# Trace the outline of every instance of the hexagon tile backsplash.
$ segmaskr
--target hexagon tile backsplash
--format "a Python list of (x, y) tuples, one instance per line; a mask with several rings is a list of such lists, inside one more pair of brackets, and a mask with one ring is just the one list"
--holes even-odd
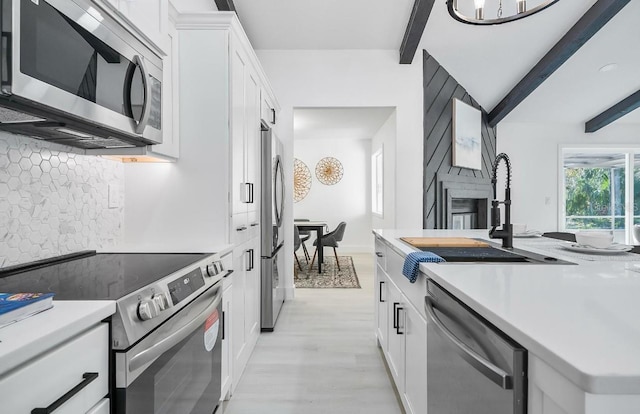
[(58, 145), (0, 132), (0, 268), (87, 249), (104, 249), (117, 245), (122, 239), (124, 217), (124, 168), (120, 163), (97, 157), (61, 151)]

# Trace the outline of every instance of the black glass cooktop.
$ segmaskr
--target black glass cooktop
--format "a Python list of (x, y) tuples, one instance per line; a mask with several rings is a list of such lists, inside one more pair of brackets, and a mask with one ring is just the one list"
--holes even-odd
[(48, 265), (35, 269), (3, 276), (4, 269), (0, 269), (0, 292), (8, 293), (19, 292), (55, 292), (54, 300), (117, 300), (176, 271), (202, 259), (208, 255), (203, 253), (186, 254), (154, 253), (99, 253), (88, 256)]

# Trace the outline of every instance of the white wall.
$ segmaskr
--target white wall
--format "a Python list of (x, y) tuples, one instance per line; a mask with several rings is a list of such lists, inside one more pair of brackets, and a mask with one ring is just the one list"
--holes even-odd
[[(293, 110), (297, 107), (368, 107), (375, 106), (396, 107), (397, 124), (396, 157), (396, 196), (398, 200), (395, 213), (397, 226), (404, 228), (422, 228), (422, 222), (423, 97), (422, 84), (422, 58), (417, 56), (412, 65), (399, 65), (398, 50), (257, 50), (257, 54), (270, 81), (281, 108), (278, 121), (278, 133), (284, 144), (285, 173), (292, 178), (293, 160)], [(293, 286), (293, 241), (288, 239), (285, 243), (285, 269), (292, 269), (285, 279), (286, 286)], [(284, 217), (286, 234), (293, 234), (293, 201), (291, 189), (289, 189)]]
[(539, 124), (499, 123), (498, 128), (497, 150), (508, 154), (512, 162), (512, 222), (527, 223), (529, 228), (544, 231), (554, 231), (558, 229), (558, 207), (559, 150), (562, 145), (583, 145), (587, 147), (600, 146), (604, 148), (619, 145), (638, 145), (640, 141), (640, 126), (627, 124), (613, 124), (595, 133), (584, 134), (584, 124)]
[[(329, 224), (329, 230), (333, 230), (339, 222), (345, 221), (347, 225), (344, 237), (339, 247), (339, 254), (350, 252), (367, 252), (371, 250), (373, 245), (371, 234), (371, 140), (335, 139), (299, 139), (294, 141), (294, 156), (304, 162), (311, 169), (312, 181), (312, 186), (307, 196), (299, 202), (294, 204), (293, 213), (294, 217), (325, 221)], [(325, 157), (332, 157), (338, 159), (343, 167), (343, 178), (335, 185), (324, 185), (316, 178), (315, 168), (318, 162)]]
[(383, 216), (372, 215), (372, 227), (378, 229), (391, 229), (396, 227), (395, 222), (395, 206), (396, 200), (395, 169), (396, 161), (395, 156), (396, 131), (397, 127), (396, 122), (396, 114), (393, 112), (371, 140), (371, 155), (382, 148), (383, 152), (383, 169), (384, 173), (383, 182)]

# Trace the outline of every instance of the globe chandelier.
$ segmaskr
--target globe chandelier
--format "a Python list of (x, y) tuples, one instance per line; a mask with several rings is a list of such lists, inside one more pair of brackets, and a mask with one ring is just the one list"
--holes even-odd
[(537, 13), (547, 8), (560, 0), (452, 0), (447, 0), (447, 5), (449, 13), (453, 18), (463, 23), (475, 25), (495, 25), (517, 20)]

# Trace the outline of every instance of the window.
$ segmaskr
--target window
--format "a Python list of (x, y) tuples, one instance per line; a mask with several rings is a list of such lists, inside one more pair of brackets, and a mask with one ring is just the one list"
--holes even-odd
[(632, 234), (633, 224), (640, 224), (640, 203), (635, 202), (637, 196), (640, 196), (640, 149), (569, 149), (565, 148), (562, 153), (562, 177), (564, 184), (561, 189), (562, 211), (562, 225), (567, 231), (588, 230), (612, 231), (617, 242), (635, 244)]
[(372, 213), (383, 217), (383, 193), (384, 187), (383, 180), (384, 176), (383, 171), (383, 148), (381, 148), (372, 155)]

